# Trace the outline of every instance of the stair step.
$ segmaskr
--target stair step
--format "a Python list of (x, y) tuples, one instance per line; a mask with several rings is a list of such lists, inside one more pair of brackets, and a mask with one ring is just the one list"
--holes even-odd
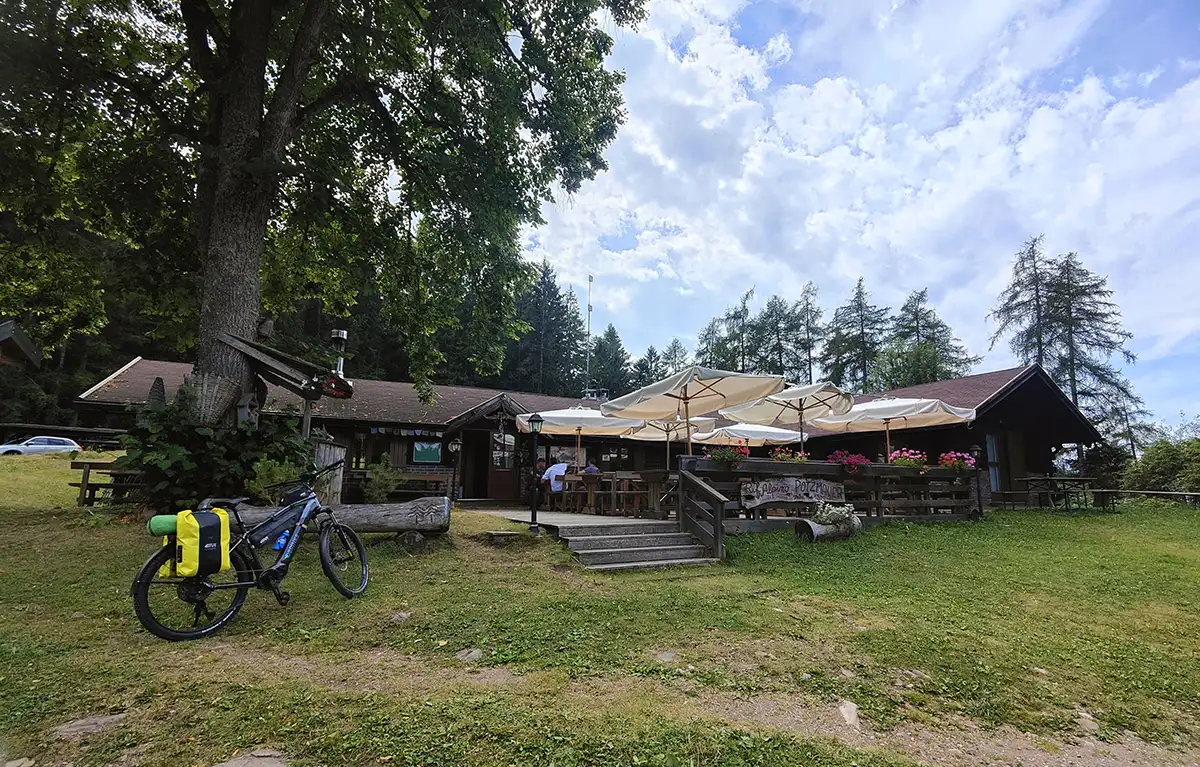
[(586, 565), (592, 565), (660, 560), (673, 560), (697, 558), (702, 557), (706, 552), (706, 547), (699, 545), (679, 545), (677, 546), (657, 546), (647, 547), (586, 550), (575, 552), (577, 560)]
[(678, 523), (671, 521), (662, 522), (626, 523), (619, 522), (599, 524), (558, 525), (555, 532), (559, 538), (566, 539), (591, 536), (672, 533), (679, 531)]
[(695, 542), (689, 533), (671, 532), (667, 533), (624, 535), (602, 535), (578, 537), (574, 536), (569, 537), (559, 536), (568, 542), (568, 547), (573, 551), (579, 551), (603, 549), (641, 548), (652, 547), (690, 545)]
[(613, 563), (593, 565), (585, 565), (585, 569), (596, 571), (624, 571), (683, 566), (697, 566), (718, 564), (721, 560), (714, 558), (689, 558), (687, 559), (671, 559)]

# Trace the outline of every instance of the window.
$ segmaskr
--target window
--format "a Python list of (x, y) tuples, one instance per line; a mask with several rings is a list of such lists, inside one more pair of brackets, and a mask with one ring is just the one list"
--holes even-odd
[(430, 463), (437, 464), (441, 463), (442, 442), (432, 442), (418, 441), (413, 443), (413, 463)]
[(29, 441), (27, 444), (32, 445), (43, 446), (52, 444), (52, 441), (48, 438), (42, 437), (38, 437), (40, 438), (35, 438)]
[(492, 432), (492, 467), (499, 469), (512, 469), (515, 465), (515, 435), (496, 432)]

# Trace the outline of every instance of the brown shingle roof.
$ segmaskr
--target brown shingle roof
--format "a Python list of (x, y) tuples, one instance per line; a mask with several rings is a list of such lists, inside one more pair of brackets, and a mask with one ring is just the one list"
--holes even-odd
[(984, 404), (987, 400), (1030, 368), (1023, 366), (902, 388), (878, 394), (856, 396), (855, 403), (871, 401), (883, 397), (937, 399), (955, 407), (977, 408)]
[[(438, 401), (432, 405), (422, 404), (412, 383), (369, 380), (353, 380), (354, 394), (350, 400), (321, 399), (314, 404), (313, 415), (319, 418), (405, 424), (444, 425), (463, 413), (503, 394), (525, 411), (560, 409), (585, 404), (583, 400), (475, 387), (434, 386)], [(131, 363), (80, 396), (80, 402), (99, 404), (124, 404), (145, 402), (155, 377), (163, 378), (168, 398), (172, 397), (192, 368), (191, 364), (135, 358)], [(299, 399), (283, 389), (269, 386), (268, 407), (299, 406)]]

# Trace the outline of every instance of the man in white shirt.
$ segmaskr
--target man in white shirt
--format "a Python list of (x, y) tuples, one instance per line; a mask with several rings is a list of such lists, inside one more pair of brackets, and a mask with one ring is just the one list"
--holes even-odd
[(564, 489), (564, 484), (561, 479), (568, 472), (568, 463), (561, 461), (560, 455), (560, 462), (554, 464), (548, 467), (542, 477), (542, 481), (550, 483), (551, 492), (562, 492)]

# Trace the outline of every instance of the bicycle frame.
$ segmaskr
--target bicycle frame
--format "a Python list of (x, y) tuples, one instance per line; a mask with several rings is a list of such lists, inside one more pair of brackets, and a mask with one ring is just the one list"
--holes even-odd
[[(213, 590), (237, 588), (249, 586), (262, 587), (259, 578), (262, 574), (273, 567), (280, 567), (285, 569), (290, 562), (298, 545), (304, 525), (312, 518), (322, 513), (328, 514), (333, 519), (332, 510), (321, 505), (314, 491), (310, 489), (306, 497), (280, 508), (267, 519), (249, 529), (244, 524), (235, 506), (230, 509), (242, 533), (230, 547), (231, 552), (242, 546), (249, 554), (253, 564), (255, 580), (229, 583), (211, 584)], [(269, 567), (263, 567), (257, 553), (258, 548), (250, 542), (255, 531), (278, 520), (294, 511), (296, 507), (302, 504), (303, 508), (296, 524), (291, 530), (285, 547), (277, 562)]]

